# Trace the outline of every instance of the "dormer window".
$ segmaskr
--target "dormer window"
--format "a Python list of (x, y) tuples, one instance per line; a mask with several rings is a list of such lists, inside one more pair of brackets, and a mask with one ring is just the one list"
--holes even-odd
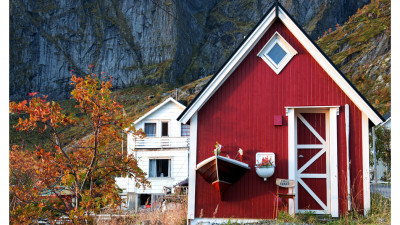
[(297, 52), (277, 31), (262, 49), (258, 54), (258, 56), (262, 58), (278, 75), (282, 70)]

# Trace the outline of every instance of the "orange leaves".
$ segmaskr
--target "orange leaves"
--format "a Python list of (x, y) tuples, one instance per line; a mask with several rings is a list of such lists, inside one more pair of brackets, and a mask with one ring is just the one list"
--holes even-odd
[[(121, 133), (126, 132), (131, 132), (140, 136), (145, 136), (142, 130), (137, 131), (131, 124), (133, 120), (125, 116), (122, 105), (117, 102), (111, 91), (112, 85), (111, 80), (102, 81), (93, 73), (83, 77), (71, 76), (73, 90), (70, 95), (76, 100), (76, 106), (83, 114), (79, 119), (73, 116), (64, 114), (58, 103), (47, 101), (46, 95), (40, 97), (35, 93), (30, 93), (30, 101), (10, 102), (10, 112), (22, 114), (15, 128), (21, 131), (37, 131), (45, 137), (50, 138), (53, 144), (48, 148), (39, 147), (33, 152), (26, 151), (19, 146), (14, 146), (10, 152), (10, 196), (18, 196), (21, 200), (15, 207), (10, 209), (14, 219), (27, 216), (27, 211), (18, 211), (18, 207), (23, 208), (37, 207), (41, 209), (31, 212), (37, 216), (44, 215), (48, 218), (60, 213), (66, 215), (80, 223), (86, 219), (85, 215), (96, 213), (105, 206), (115, 207), (121, 202), (115, 183), (114, 177), (124, 174), (134, 178), (138, 186), (149, 186), (145, 174), (138, 166), (136, 158), (132, 155), (127, 156), (121, 153), (120, 143), (115, 143), (122, 140)], [(83, 127), (91, 130), (90, 135), (66, 146), (62, 145), (63, 129), (70, 126)], [(75, 200), (76, 208), (72, 206), (71, 196), (79, 196)], [(61, 193), (70, 193), (69, 195)]]
[(11, 114), (12, 113), (24, 114), (25, 120), (20, 117), (18, 123), (14, 126), (17, 130), (24, 131), (31, 131), (38, 127), (39, 127), (39, 133), (43, 132), (50, 126), (55, 128), (61, 125), (69, 124), (73, 122), (73, 119), (68, 117), (60, 111), (62, 110), (58, 103), (52, 102), (47, 102), (45, 95), (43, 98), (39, 97), (35, 97), (28, 101), (24, 100), (24, 101), (18, 103), (10, 102), (9, 106)]

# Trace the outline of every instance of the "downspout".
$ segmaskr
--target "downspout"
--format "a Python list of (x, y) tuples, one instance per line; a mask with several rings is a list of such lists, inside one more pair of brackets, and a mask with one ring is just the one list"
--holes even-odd
[(350, 178), (350, 163), (351, 165), (349, 154), (349, 106), (347, 103), (345, 106), (345, 118), (346, 136), (346, 140), (347, 158), (347, 181), (348, 199), (348, 211), (352, 210), (351, 209), (351, 197)]
[(376, 164), (377, 166), (376, 157), (376, 145), (375, 140), (376, 142), (375, 126), (373, 127), (372, 128), (372, 139), (373, 147), (372, 145), (373, 156), (373, 160), (374, 164), (373, 168), (374, 182), (376, 185), (377, 181), (377, 175)]

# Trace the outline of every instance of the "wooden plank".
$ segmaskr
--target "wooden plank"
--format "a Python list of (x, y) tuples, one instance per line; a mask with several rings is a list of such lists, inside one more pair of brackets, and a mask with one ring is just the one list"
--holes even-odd
[(306, 163), (297, 171), (297, 173), (301, 173), (306, 169), (320, 157), (326, 152), (326, 149), (323, 149), (321, 150)]
[(362, 113), (362, 141), (363, 173), (363, 194), (364, 205), (363, 203), (364, 215), (366, 216), (370, 210), (371, 206), (370, 197), (370, 192), (369, 161), (369, 136), (368, 132), (369, 130), (368, 123), (369, 121), (367, 115), (364, 113)]
[(304, 181), (300, 178), (299, 177), (297, 181), (307, 190), (307, 191), (313, 198), (324, 210), (328, 210), (327, 207), (319, 198), (309, 187), (308, 185), (304, 183)]

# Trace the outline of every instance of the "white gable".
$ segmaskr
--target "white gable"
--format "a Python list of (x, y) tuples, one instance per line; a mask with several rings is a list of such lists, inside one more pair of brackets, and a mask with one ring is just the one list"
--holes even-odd
[(183, 111), (186, 107), (174, 99), (170, 97), (167, 99), (162, 103), (157, 106), (153, 109), (151, 110), (147, 113), (135, 121), (134, 124), (136, 125), (141, 121), (148, 117), (159, 110), (160, 110), (168, 104), (169, 104), (170, 109), (172, 107), (177, 108), (177, 110), (181, 110)]
[(156, 123), (156, 132), (155, 137), (161, 137), (161, 122), (168, 122), (169, 137), (181, 137), (181, 122), (177, 121), (177, 117), (182, 113), (185, 108), (182, 104), (171, 98), (169, 98), (156, 107), (134, 122), (135, 128), (145, 130), (145, 123)]
[(278, 17), (303, 46), (308, 50), (310, 54), (353, 102), (361, 111), (365, 113), (372, 122), (376, 125), (382, 122), (381, 118), (359, 93), (352, 86), (340, 73), (335, 67), (323, 54), (318, 48), (295, 23), (278, 4), (269, 12), (248, 37), (224, 66), (212, 79), (209, 84), (205, 87), (183, 113), (178, 118), (180, 122), (187, 123), (194, 114), (201, 109), (201, 108), (233, 72), (244, 59), (274, 22)]

